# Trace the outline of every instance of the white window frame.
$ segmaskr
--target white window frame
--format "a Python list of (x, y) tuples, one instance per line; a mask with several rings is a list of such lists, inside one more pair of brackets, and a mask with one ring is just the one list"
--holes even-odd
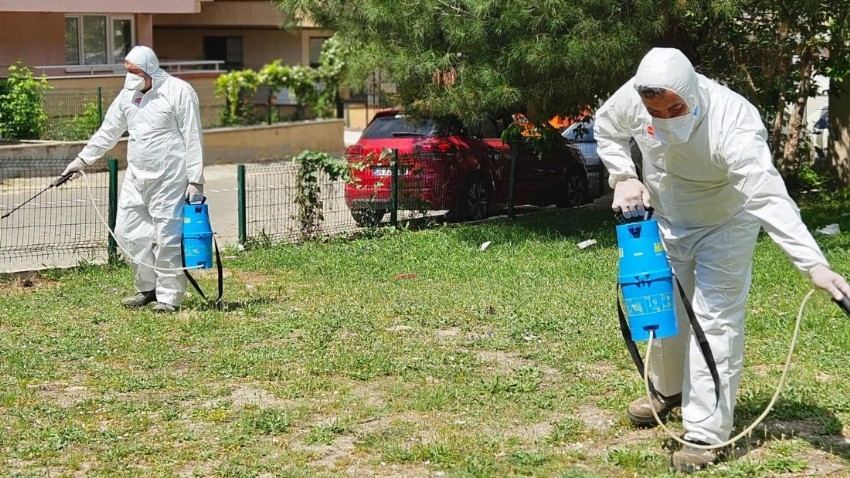
[[(76, 18), (78, 22), (77, 43), (78, 41), (78, 64), (68, 64), (69, 67), (82, 66), (91, 66), (85, 63), (85, 55), (83, 37), (83, 33), (84, 26), (83, 17), (90, 16), (106, 17), (106, 65), (117, 63), (113, 56), (114, 46), (114, 31), (113, 24), (114, 20), (130, 20), (130, 25), (131, 37), (130, 46), (135, 45), (136, 41), (135, 36), (135, 19), (133, 15), (89, 14), (85, 13), (79, 14), (66, 14), (64, 18)], [(68, 45), (65, 45), (66, 50)]]

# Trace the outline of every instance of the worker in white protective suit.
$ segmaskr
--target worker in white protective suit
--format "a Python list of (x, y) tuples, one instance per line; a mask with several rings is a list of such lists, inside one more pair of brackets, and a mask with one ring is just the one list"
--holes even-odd
[[(597, 112), (595, 127), (599, 156), (610, 172), (610, 184), (614, 191), (613, 209), (628, 217), (643, 216), (645, 208), (653, 207), (671, 267), (681, 283), (710, 344), (721, 381), (720, 404), (715, 403), (714, 383), (692, 332), (654, 342), (650, 358), (652, 366), (650, 376), (660, 397), (638, 399), (630, 404), (627, 414), (636, 425), (657, 426), (649, 406), (654, 406), (663, 420), (673, 407), (681, 405), (686, 440), (696, 444), (719, 444), (728, 440), (733, 427), (733, 412), (742, 369), (746, 301), (751, 281), (752, 258), (759, 230), (762, 226), (802, 273), (837, 299), (850, 295), (850, 287), (843, 277), (833, 271), (804, 223), (771, 159), (766, 132), (757, 109), (743, 97), (696, 72), (687, 58), (678, 49), (654, 48), (642, 59), (635, 76), (619, 89)], [(723, 458), (723, 453), (686, 446), (672, 455), (674, 469), (691, 472)], [(629, 149), (629, 137), (634, 137), (643, 155), (643, 183), (638, 179)], [(691, 330), (682, 303), (677, 303), (678, 330)]]
[(135, 295), (121, 301), (125, 307), (136, 308), (155, 302), (154, 312), (174, 312), (178, 310), (186, 290), (186, 277), (180, 269), (182, 263), (181, 248), (184, 199), (194, 203), (203, 201), (203, 176), (202, 129), (197, 95), (189, 84), (163, 71), (153, 50), (144, 46), (135, 46), (125, 58), (126, 76), (124, 86), (109, 108), (101, 126), (74, 160), (67, 167), (63, 175), (79, 171), (97, 160), (114, 147), (124, 133), (130, 133), (127, 148), (127, 170), (119, 197), (115, 236), (120, 244), (130, 255), (128, 259), (135, 272)]

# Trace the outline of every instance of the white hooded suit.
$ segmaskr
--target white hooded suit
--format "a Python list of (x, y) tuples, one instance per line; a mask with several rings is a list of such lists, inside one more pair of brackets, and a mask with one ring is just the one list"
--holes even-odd
[[(756, 108), (735, 92), (695, 72), (687, 58), (679, 50), (655, 48), (644, 57), (634, 78), (621, 87), (597, 112), (595, 128), (599, 154), (610, 173), (610, 183), (613, 188), (619, 181), (637, 176), (629, 152), (629, 137), (634, 137), (643, 155), (643, 182), (649, 191), (672, 269), (684, 287), (713, 352), (721, 382), (720, 403), (715, 411), (714, 383), (692, 332), (654, 342), (650, 375), (660, 394), (668, 396), (682, 392), (682, 410), (687, 439), (719, 444), (730, 437), (735, 400), (743, 362), (745, 306), (751, 280), (752, 258), (759, 228), (763, 227), (802, 273), (818, 264), (829, 265), (800, 217), (798, 208), (788, 195), (783, 180), (773, 166), (763, 124)], [(675, 144), (659, 140), (659, 133), (636, 90), (638, 86), (665, 88), (684, 98), (694, 119), (693, 130), (685, 143)], [(680, 331), (690, 330), (686, 314), (681, 304), (676, 304)]]
[(116, 235), (121, 244), (131, 255), (131, 264), (135, 271), (135, 289), (140, 292), (155, 290), (158, 302), (179, 306), (185, 293), (186, 277), (181, 271), (157, 271), (143, 264), (169, 269), (181, 267), (181, 244), (184, 196), (189, 183), (203, 184), (202, 130), (197, 95), (188, 83), (172, 76), (160, 69), (157, 57), (149, 47), (137, 46), (131, 50), (125, 59), (152, 77), (152, 88), (146, 92), (123, 88), (107, 111), (102, 125), (78, 156), (87, 164), (91, 164), (113, 148), (123, 134), (128, 131), (127, 170), (118, 201)]

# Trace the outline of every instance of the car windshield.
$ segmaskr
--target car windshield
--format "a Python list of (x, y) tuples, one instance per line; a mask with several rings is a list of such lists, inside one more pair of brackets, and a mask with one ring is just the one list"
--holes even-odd
[(363, 133), (362, 138), (367, 139), (379, 139), (405, 137), (426, 136), (436, 136), (438, 133), (438, 127), (437, 122), (431, 119), (416, 119), (399, 114), (399, 115), (377, 117), (368, 127)]
[(815, 123), (814, 128), (817, 129), (828, 129), (828, 110), (824, 110), (821, 115), (820, 119)]
[(593, 130), (593, 122), (585, 122), (579, 121), (565, 130), (562, 136), (567, 139), (573, 141), (594, 141)]

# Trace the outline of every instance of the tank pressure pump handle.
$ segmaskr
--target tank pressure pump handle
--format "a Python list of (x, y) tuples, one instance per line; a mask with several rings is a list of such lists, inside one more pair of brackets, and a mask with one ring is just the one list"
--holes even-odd
[(844, 296), (841, 301), (834, 299), (833, 299), (844, 312), (846, 314), (850, 317), (850, 297), (846, 296)]

